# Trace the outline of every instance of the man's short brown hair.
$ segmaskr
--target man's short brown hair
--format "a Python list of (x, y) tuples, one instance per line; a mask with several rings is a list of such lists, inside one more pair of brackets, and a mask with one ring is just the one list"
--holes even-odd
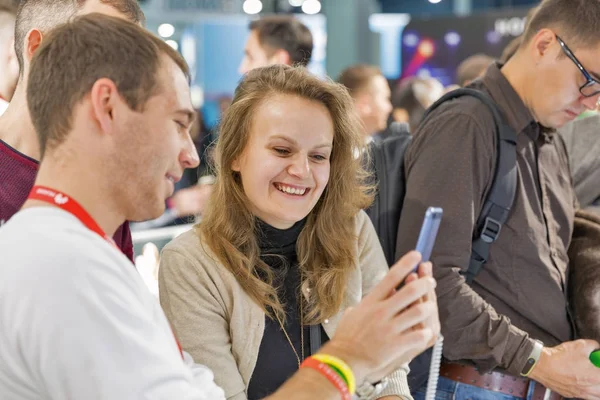
[(307, 66), (311, 58), (313, 47), (313, 40), (311, 32), (305, 25), (295, 18), (290, 16), (267, 16), (250, 23), (250, 30), (257, 32), (260, 45), (270, 54), (278, 50), (284, 50), (289, 54), (292, 65), (298, 65)]
[[(80, 9), (86, 4), (87, 0), (21, 0), (18, 8), (15, 29), (15, 49), (22, 75), (24, 62), (23, 57), (25, 37), (31, 29), (39, 29), (42, 33), (46, 33), (58, 26), (68, 21)], [(145, 18), (142, 10), (136, 0), (100, 0), (101, 3), (111, 6), (124, 15), (131, 21), (143, 25), (145, 22)]]
[(528, 20), (523, 37), (522, 44), (526, 44), (542, 29), (547, 28), (552, 30), (560, 36), (568, 45), (573, 50), (578, 47), (588, 48), (597, 45), (600, 41), (600, 0), (543, 0), (535, 9), (532, 16)]
[(63, 142), (71, 128), (73, 108), (90, 92), (97, 79), (108, 78), (114, 82), (120, 95), (132, 109), (141, 111), (148, 100), (162, 90), (157, 83), (158, 72), (163, 64), (165, 56), (173, 60), (189, 79), (189, 71), (186, 63), (179, 53), (167, 44), (138, 25), (119, 18), (95, 13), (79, 17), (53, 30), (33, 56), (27, 90), (27, 101), (33, 124), (39, 139), (42, 154), (47, 149), (58, 145)]
[(377, 76), (382, 76), (381, 70), (375, 66), (363, 64), (358, 64), (349, 67), (342, 71), (342, 72), (336, 81), (345, 86), (353, 97), (363, 90), (367, 89), (372, 79)]

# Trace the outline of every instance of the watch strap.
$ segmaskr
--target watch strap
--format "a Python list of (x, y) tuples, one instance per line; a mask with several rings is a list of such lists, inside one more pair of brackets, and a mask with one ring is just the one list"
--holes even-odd
[(520, 374), (525, 377), (529, 376), (531, 372), (537, 364), (541, 355), (544, 346), (541, 341), (535, 340), (534, 343), (534, 347), (531, 352)]

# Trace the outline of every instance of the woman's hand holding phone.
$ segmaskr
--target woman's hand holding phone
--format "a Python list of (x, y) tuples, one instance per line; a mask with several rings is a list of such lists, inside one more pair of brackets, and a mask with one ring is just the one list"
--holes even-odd
[[(437, 303), (432, 295), (436, 283), (430, 275), (431, 268), (425, 264), (422, 276), (413, 273), (414, 267), (420, 263), (420, 254), (413, 251), (401, 258), (390, 270), (383, 280), (356, 306), (345, 313), (332, 340), (324, 346), (323, 351), (340, 357), (349, 364), (357, 376), (357, 380), (367, 379), (371, 382), (376, 382), (410, 361), (431, 346), (439, 334)], [(397, 286), (411, 274), (410, 283), (396, 291)]]

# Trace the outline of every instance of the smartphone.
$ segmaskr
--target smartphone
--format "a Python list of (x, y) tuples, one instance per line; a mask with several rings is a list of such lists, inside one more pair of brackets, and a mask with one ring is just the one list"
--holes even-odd
[[(424, 262), (429, 261), (435, 242), (443, 214), (443, 210), (441, 208), (431, 207), (426, 210), (424, 219), (417, 242), (416, 249), (422, 256), (421, 263)], [(413, 272), (417, 272), (420, 263), (414, 266)], [(396, 289), (398, 290), (404, 286), (405, 282), (403, 281)]]
[[(442, 218), (443, 212), (442, 208), (431, 207), (427, 209), (418, 239), (416, 249), (422, 256), (421, 262), (429, 261), (435, 242)], [(418, 265), (416, 265), (414, 271), (416, 272)]]

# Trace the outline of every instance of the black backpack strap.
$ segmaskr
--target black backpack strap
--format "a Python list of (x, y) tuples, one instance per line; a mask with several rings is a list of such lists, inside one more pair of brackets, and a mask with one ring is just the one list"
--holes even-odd
[(446, 101), (467, 95), (477, 98), (489, 108), (492, 113), (496, 127), (497, 144), (496, 149), (496, 164), (492, 183), (475, 226), (470, 262), (468, 269), (464, 274), (467, 283), (471, 283), (488, 259), (490, 247), (497, 239), (503, 225), (507, 221), (515, 197), (517, 181), (516, 146), (516, 134), (506, 121), (502, 112), (494, 101), (485, 92), (467, 88), (461, 88), (448, 93), (441, 98), (429, 108), (426, 115)]

